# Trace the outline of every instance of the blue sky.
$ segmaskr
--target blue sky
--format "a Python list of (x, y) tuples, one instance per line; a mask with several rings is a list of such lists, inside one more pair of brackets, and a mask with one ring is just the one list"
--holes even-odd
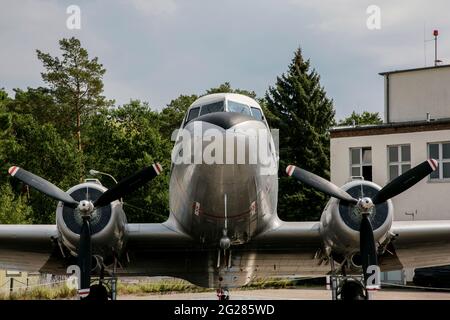
[[(406, 1), (366, 1), (362, 0), (322, 1), (283, 0), (277, 1), (255, 0), (248, 1), (176, 0), (59, 1), (1, 0), (0, 23), (0, 35), (2, 42), (0, 53), (0, 85), (12, 93), (12, 88), (43, 85), (40, 76), (42, 67), (36, 57), (35, 48), (57, 56), (59, 38), (77, 36), (92, 56), (97, 56), (107, 70), (104, 80), (106, 96), (120, 104), (136, 99), (148, 101), (152, 107), (159, 109), (181, 94), (201, 93), (228, 80), (232, 86), (254, 91), (261, 96), (287, 68), (296, 48), (301, 45), (304, 54), (321, 76), (321, 82), (335, 105), (337, 117), (341, 118), (355, 111), (383, 112), (383, 78), (377, 74), (383, 71), (424, 66), (431, 65), (433, 57), (433, 43), (428, 41), (424, 53), (424, 30), (427, 39), (431, 39), (432, 29), (440, 29), (439, 58), (450, 64), (450, 26), (447, 17), (450, 10), (450, 3), (436, 0), (432, 2), (414, 0)], [(81, 30), (66, 29), (67, 8), (72, 3), (81, 8)], [(381, 8), (381, 30), (370, 30), (365, 26), (368, 15), (365, 11), (370, 4)]]

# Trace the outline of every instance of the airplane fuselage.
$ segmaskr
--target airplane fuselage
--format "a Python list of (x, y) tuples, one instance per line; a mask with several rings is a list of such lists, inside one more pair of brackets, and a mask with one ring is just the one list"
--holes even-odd
[[(205, 159), (196, 163), (179, 163), (182, 156), (176, 145), (174, 154), (175, 158), (171, 168), (170, 189), (170, 214), (183, 230), (201, 243), (207, 246), (218, 246), (225, 231), (231, 242), (231, 246), (246, 243), (254, 236), (270, 227), (272, 222), (277, 220), (276, 212), (278, 187), (277, 174), (277, 157), (269, 129), (265, 122), (247, 117), (238, 120), (229, 127), (220, 123), (220, 117), (239, 118), (239, 115), (222, 112), (217, 112), (206, 120), (198, 119), (187, 124), (183, 129), (194, 137), (194, 130), (201, 127), (203, 137), (208, 136), (208, 129), (224, 139), (216, 145), (218, 150), (212, 153), (222, 153), (224, 160), (213, 163), (206, 163)], [(265, 135), (270, 146), (267, 153), (259, 155), (265, 159), (259, 159), (253, 164), (250, 158), (252, 153), (252, 143), (255, 132), (257, 136)], [(203, 156), (207, 156), (209, 144), (214, 143), (213, 139), (205, 138), (199, 149)], [(245, 156), (244, 164), (238, 158), (238, 153), (243, 151)], [(178, 147), (182, 148), (181, 140)], [(230, 141), (235, 143), (230, 147)], [(231, 154), (232, 159), (226, 159)]]

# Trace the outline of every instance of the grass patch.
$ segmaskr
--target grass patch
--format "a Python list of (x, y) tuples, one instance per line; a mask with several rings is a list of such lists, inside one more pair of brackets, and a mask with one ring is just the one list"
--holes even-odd
[(36, 287), (26, 290), (13, 291), (12, 293), (0, 293), (0, 300), (44, 300), (63, 299), (67, 299), (72, 298), (77, 296), (77, 289), (71, 289), (64, 284), (58, 286), (50, 287), (48, 286)]
[(127, 283), (118, 282), (117, 289), (118, 294), (121, 295), (133, 294), (136, 295), (143, 295), (151, 293), (158, 294), (169, 294), (175, 292), (204, 292), (213, 291), (213, 289), (204, 288), (196, 286), (184, 280), (172, 279), (163, 280), (156, 282), (149, 282)]
[[(118, 281), (117, 286), (117, 295), (135, 295), (160, 294), (183, 293), (214, 292), (216, 289), (205, 288), (199, 287), (181, 279), (166, 279), (158, 281), (130, 283)], [(0, 300), (42, 300), (69, 299), (77, 297), (77, 289), (71, 289), (65, 284), (51, 286), (38, 286), (25, 290), (13, 291), (12, 293), (6, 292), (0, 293)], [(298, 279), (283, 279), (272, 278), (268, 279), (257, 279), (245, 286), (235, 289), (238, 290), (277, 289), (289, 289), (304, 286), (308, 287), (317, 286), (317, 284), (303, 281)]]
[(256, 280), (251, 282), (245, 286), (242, 287), (242, 289), (246, 290), (267, 289), (271, 288), (272, 289), (293, 288), (297, 286), (297, 280), (289, 279), (258, 279)]

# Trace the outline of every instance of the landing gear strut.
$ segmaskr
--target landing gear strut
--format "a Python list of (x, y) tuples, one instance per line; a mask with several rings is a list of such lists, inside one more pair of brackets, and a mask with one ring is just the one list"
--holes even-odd
[(110, 300), (116, 300), (117, 294), (116, 290), (117, 284), (117, 278), (113, 277), (109, 277), (111, 278), (100, 279), (90, 286), (90, 291), (89, 295), (85, 298), (83, 300), (105, 301)]
[(363, 285), (361, 282), (354, 279), (348, 278), (350, 279), (343, 280), (343, 282), (341, 287), (340, 294), (341, 300), (367, 300), (367, 295), (365, 294), (365, 290)]
[(90, 288), (90, 292), (86, 299), (86, 300), (103, 301), (107, 301), (109, 296), (108, 291), (101, 281), (97, 284), (91, 285)]
[(368, 292), (364, 286), (362, 277), (338, 276), (334, 275), (330, 277), (331, 281), (332, 299), (335, 300), (370, 300), (370, 296)]
[(112, 300), (116, 300), (116, 295), (117, 279), (112, 272), (112, 276), (105, 278), (105, 269), (103, 265), (101, 266), (100, 275), (98, 280), (93, 280), (94, 284), (90, 284), (90, 290), (89, 295), (84, 299), (88, 300), (103, 301)]
[(338, 275), (337, 269), (335, 267), (335, 262), (332, 258), (330, 261), (331, 271), (330, 280), (332, 295), (332, 300), (371, 300), (371, 295), (368, 288), (366, 288), (364, 284), (365, 282), (363, 275), (357, 276), (353, 276), (347, 275), (346, 270), (345, 264), (343, 264), (338, 268), (341, 274)]

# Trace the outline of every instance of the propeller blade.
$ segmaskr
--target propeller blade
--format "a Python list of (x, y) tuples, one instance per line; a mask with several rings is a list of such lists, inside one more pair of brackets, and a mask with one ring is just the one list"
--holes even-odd
[(434, 159), (429, 159), (409, 170), (404, 173), (393, 180), (384, 187), (377, 193), (373, 199), (373, 203), (376, 205), (384, 202), (392, 198), (405, 191), (417, 183), (438, 168), (438, 162)]
[(289, 165), (286, 169), (286, 173), (290, 176), (292, 176), (298, 180), (309, 186), (326, 194), (332, 197), (351, 203), (356, 204), (358, 201), (345, 191), (340, 188), (329, 181), (325, 179), (303, 169), (301, 169), (293, 165)]
[(71, 196), (53, 184), (46, 180), (40, 177), (17, 166), (12, 166), (14, 167), (9, 168), (8, 172), (11, 176), (20, 180), (26, 184), (51, 197), (57, 200), (61, 201), (65, 204), (72, 207), (76, 207), (79, 203), (71, 197)]
[(145, 168), (137, 172), (132, 175), (125, 178), (101, 195), (94, 203), (94, 207), (101, 207), (106, 205), (134, 191), (142, 186), (146, 183), (154, 178), (161, 173), (162, 169), (161, 165), (158, 163), (156, 163), (151, 166)]
[(367, 214), (363, 214), (360, 226), (360, 251), (363, 273), (366, 285), (367, 283), (367, 279), (370, 274), (367, 274), (367, 268), (372, 265), (378, 265), (377, 258), (376, 250), (372, 226)]
[(79, 294), (83, 299), (89, 294), (90, 284), (91, 266), (92, 256), (91, 235), (91, 231), (89, 218), (83, 216), (83, 221), (81, 229), (80, 236), (78, 252), (78, 265), (80, 269), (80, 275), (81, 279), (80, 283)]

